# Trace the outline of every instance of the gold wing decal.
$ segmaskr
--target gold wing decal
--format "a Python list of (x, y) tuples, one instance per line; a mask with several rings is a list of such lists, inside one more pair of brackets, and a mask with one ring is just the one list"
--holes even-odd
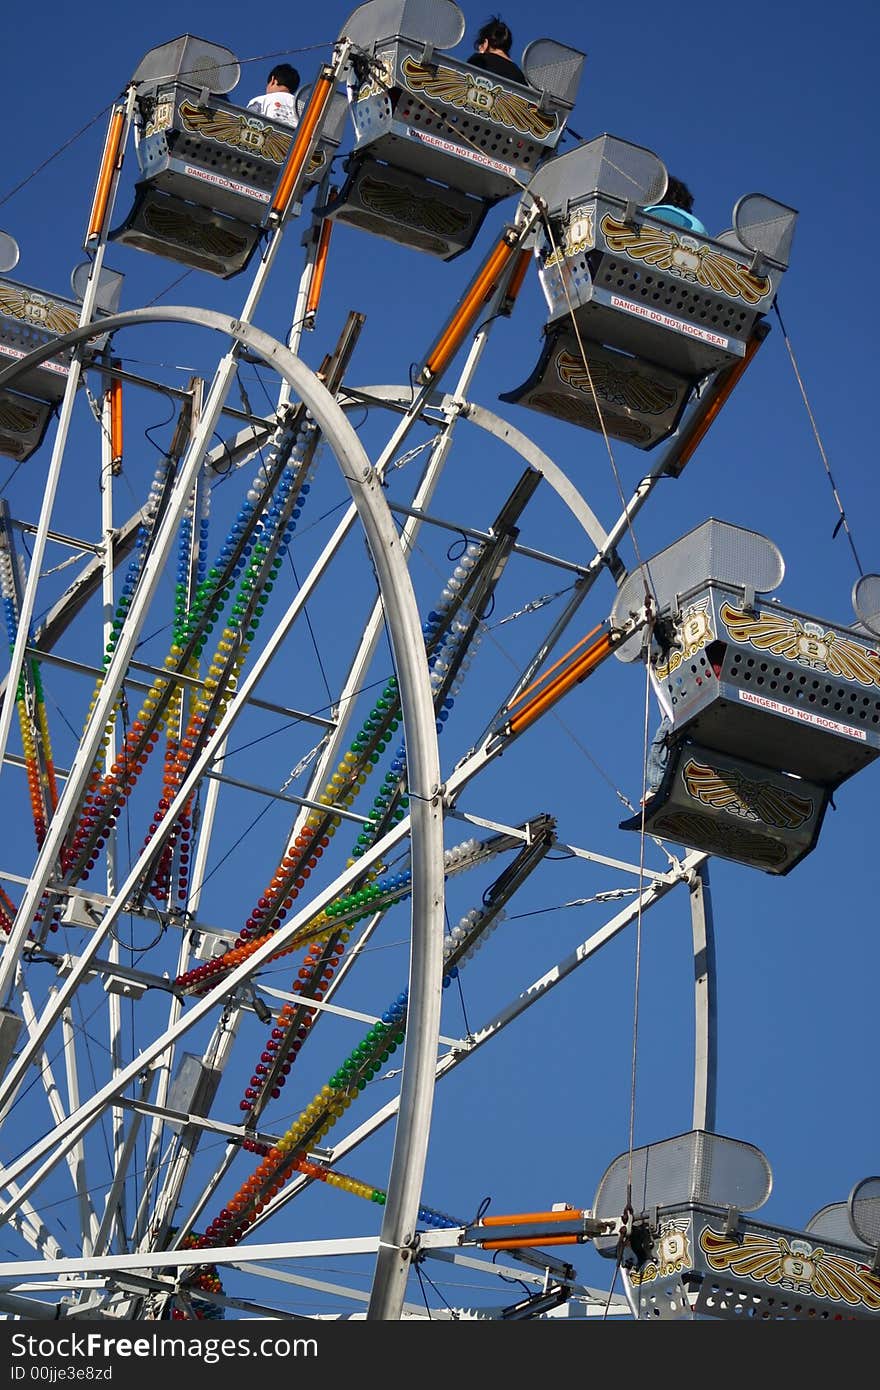
[(739, 297), (749, 304), (756, 304), (770, 293), (771, 283), (768, 277), (756, 277), (748, 268), (708, 247), (700, 247), (698, 253), (700, 261), (696, 279), (708, 288), (719, 291), (733, 298)]
[(726, 769), (721, 773), (710, 766), (690, 759), (683, 769), (683, 779), (688, 793), (695, 799), (708, 806), (751, 820), (758, 819), (766, 824), (782, 829), (796, 830), (808, 820), (813, 811), (813, 801), (766, 781), (752, 780), (733, 769)]
[(407, 189), (366, 176), (358, 187), (358, 193), (364, 206), (380, 215), (441, 235), (451, 236), (460, 234), (468, 227), (470, 219), (467, 215), (442, 203), (437, 197), (422, 197)]
[(720, 610), (720, 615), (732, 639), (786, 657), (795, 662), (864, 684), (880, 686), (880, 653), (829, 630), (809, 630), (796, 618), (766, 610), (757, 617), (724, 603)]
[(556, 127), (559, 120), (557, 114), (541, 112), (537, 106), (518, 94), (508, 92), (497, 84), (487, 85), (485, 81), (446, 67), (424, 65), (409, 57), (404, 60), (401, 70), (410, 91), (424, 93), (425, 97), (474, 113), (539, 139), (545, 139)]
[(39, 328), (45, 328), (55, 333), (61, 334), (72, 331), (78, 324), (78, 315), (72, 310), (50, 299), (34, 295), (16, 286), (5, 285), (0, 287), (0, 311)]
[(828, 634), (831, 638), (826, 663), (830, 672), (847, 679), (853, 679), (868, 685), (880, 685), (880, 655), (876, 651), (865, 648), (857, 643), (841, 637), (836, 634)]
[[(279, 164), (283, 163), (289, 152), (293, 138), (269, 127), (264, 127), (264, 139), (258, 152), (261, 156)], [(315, 151), (309, 164), (308, 172), (312, 172), (313, 168), (319, 167), (324, 157), (318, 158), (320, 151)]]
[(180, 104), (179, 110), (182, 123), (187, 130), (218, 142), (237, 146), (245, 119), (243, 115), (221, 110), (213, 110), (185, 101)]
[(745, 860), (756, 866), (770, 869), (781, 866), (788, 856), (789, 850), (781, 841), (771, 840), (765, 835), (710, 819), (702, 813), (674, 809), (660, 812), (650, 825), (650, 833), (673, 840), (684, 845), (718, 854), (723, 857)]
[(27, 318), (26, 307), (29, 297), (26, 293), (17, 287), (3, 284), (0, 288), (0, 311), (20, 319)]
[(786, 1240), (747, 1233), (740, 1239), (733, 1239), (706, 1227), (700, 1234), (700, 1244), (712, 1268), (758, 1279), (773, 1285), (778, 1284), (784, 1276), (784, 1258), (791, 1253)]
[[(580, 427), (601, 432), (599, 419), (591, 400), (572, 397), (549, 391), (538, 391), (519, 402), (525, 406), (542, 411)], [(649, 440), (651, 432), (643, 422), (628, 417), (616, 417), (610, 425), (606, 424), (610, 433), (624, 441), (639, 444)]]
[(656, 228), (643, 227), (635, 228), (617, 221), (606, 214), (600, 223), (608, 248), (617, 252), (623, 252), (635, 259), (640, 260), (664, 270), (671, 270), (674, 265), (674, 254), (680, 243), (677, 235), (671, 231), (667, 232)]
[(773, 1238), (746, 1233), (737, 1241), (707, 1226), (700, 1234), (700, 1244), (712, 1268), (757, 1279), (776, 1286), (783, 1280), (795, 1284), (807, 1285), (815, 1295), (855, 1306), (862, 1304), (871, 1311), (880, 1311), (880, 1279), (865, 1266), (843, 1256), (829, 1253), (819, 1247), (803, 1252), (792, 1248), (784, 1237)]
[(422, 92), (426, 95), (454, 106), (469, 106), (468, 95), (474, 85), (465, 74), (451, 69), (421, 64), (407, 56), (402, 65), (402, 71), (409, 89), (414, 92)]
[(742, 643), (748, 643), (760, 649), (795, 660), (798, 654), (798, 640), (804, 631), (799, 621), (779, 612), (763, 611), (757, 617), (724, 603), (718, 612), (733, 640)]
[(258, 119), (245, 114), (201, 107), (185, 100), (180, 106), (179, 111), (184, 128), (205, 138), (281, 164), (289, 152), (293, 136), (276, 130)]
[(873, 1311), (880, 1311), (880, 1277), (844, 1257), (817, 1250), (812, 1253), (818, 1265), (812, 1279), (812, 1287), (816, 1293), (832, 1299), (845, 1301), (853, 1305), (861, 1303)]
[(45, 320), (41, 320), (49, 329), (60, 334), (70, 332), (78, 326), (78, 317), (77, 313), (49, 301), (46, 307), (46, 315)]
[(612, 404), (634, 410), (644, 414), (659, 414), (673, 406), (678, 398), (677, 390), (632, 372), (624, 372), (607, 363), (588, 361), (589, 371), (582, 360), (563, 350), (556, 359), (556, 366), (560, 381), (591, 397), (590, 384), (591, 377), (596, 395)]
[(145, 214), (145, 226), (156, 235), (179, 245), (222, 258), (236, 257), (245, 250), (247, 243), (245, 239), (225, 228), (201, 221), (193, 221), (171, 208), (150, 207)]
[(771, 283), (767, 277), (757, 277), (731, 258), (704, 246), (698, 247), (686, 246), (674, 230), (667, 231), (645, 225), (634, 227), (618, 221), (606, 213), (600, 225), (609, 249), (675, 274), (733, 298), (740, 298), (749, 304), (756, 304), (771, 291)]
[(493, 92), (493, 101), (491, 111), (492, 118), (502, 124), (534, 137), (539, 140), (543, 140), (555, 130), (558, 124), (558, 116), (554, 113), (542, 112), (537, 105), (516, 93), (506, 92), (503, 88), (496, 86)]
[(10, 399), (0, 399), (0, 429), (5, 429), (17, 433), (23, 433), (32, 429), (39, 423), (39, 415), (36, 410), (32, 410)]

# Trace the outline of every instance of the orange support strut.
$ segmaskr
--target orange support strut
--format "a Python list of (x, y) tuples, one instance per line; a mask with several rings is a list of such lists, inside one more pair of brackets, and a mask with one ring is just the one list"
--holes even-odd
[(728, 370), (728, 374), (718, 394), (708, 407), (705, 414), (675, 459), (674, 468), (669, 470), (677, 477), (693, 455), (750, 364), (763, 339), (754, 335), (747, 344), (744, 357)]
[(617, 642), (610, 633), (606, 633), (565, 670), (561, 672), (549, 685), (508, 721), (507, 730), (511, 735), (520, 733), (532, 723), (573, 686), (586, 678), (610, 654)]
[(318, 310), (323, 285), (333, 223), (326, 218), (321, 225), (318, 246), (310, 284), (304, 316), (310, 327)]
[(124, 123), (124, 111), (120, 108), (116, 108), (111, 117), (87, 231), (87, 242), (101, 235), (108, 204), (112, 180), (117, 163)]
[(571, 1208), (566, 1208), (559, 1210), (504, 1215), (486, 1216), (480, 1220), (479, 1225), (483, 1227), (489, 1227), (508, 1226), (514, 1224), (557, 1223), (574, 1220), (584, 1217), (584, 1211)]
[(120, 378), (112, 377), (109, 389), (110, 407), (110, 423), (111, 461), (114, 468), (121, 464), (123, 453), (123, 411), (122, 382)]
[(600, 629), (603, 624), (599, 623), (561, 657), (545, 672), (529, 684), (508, 706), (508, 710), (513, 709), (548, 679), (552, 673), (558, 669), (561, 665), (583, 647)]
[(548, 1236), (542, 1239), (510, 1238), (481, 1242), (481, 1247), (485, 1250), (498, 1250), (552, 1246), (571, 1245), (580, 1243), (580, 1237), (573, 1234), (566, 1235)]
[(501, 307), (499, 311), (502, 315), (509, 316), (512, 311), (526, 275), (530, 261), (534, 258), (531, 249), (525, 249), (520, 251), (518, 259), (510, 276)]
[(316, 81), (305, 112), (298, 127), (293, 146), (274, 197), (270, 211), (270, 220), (280, 221), (286, 212), (309, 153), (312, 140), (334, 88), (332, 71), (325, 68)]
[(454, 355), (484, 304), (496, 288), (502, 275), (515, 251), (515, 233), (509, 231), (496, 246), (475, 278), (452, 318), (428, 356), (419, 377), (420, 382), (426, 384), (438, 377)]

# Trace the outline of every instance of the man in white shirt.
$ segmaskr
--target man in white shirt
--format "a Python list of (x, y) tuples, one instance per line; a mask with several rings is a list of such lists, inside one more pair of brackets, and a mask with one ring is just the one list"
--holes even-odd
[(253, 98), (248, 104), (247, 109), (256, 112), (265, 117), (294, 126), (298, 124), (298, 117), (295, 100), (295, 94), (300, 84), (300, 77), (296, 69), (290, 64), (283, 63), (272, 69), (268, 77), (265, 94)]

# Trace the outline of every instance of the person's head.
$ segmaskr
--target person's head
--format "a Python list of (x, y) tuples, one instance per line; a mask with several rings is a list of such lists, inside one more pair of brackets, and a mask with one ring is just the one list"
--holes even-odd
[(679, 208), (687, 212), (691, 212), (693, 208), (694, 198), (687, 186), (680, 180), (670, 175), (663, 201), (667, 205)]
[(510, 29), (504, 21), (497, 15), (493, 15), (480, 29), (477, 35), (476, 48), (479, 53), (489, 50), (499, 51), (508, 56), (512, 45), (512, 34)]
[(268, 76), (266, 89), (267, 93), (278, 91), (286, 91), (294, 94), (300, 85), (300, 76), (296, 69), (288, 63), (282, 63), (273, 68)]

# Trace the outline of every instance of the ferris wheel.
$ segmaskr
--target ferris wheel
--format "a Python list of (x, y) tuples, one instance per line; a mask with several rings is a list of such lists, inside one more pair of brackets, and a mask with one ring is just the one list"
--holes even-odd
[[(666, 168), (654, 153), (608, 133), (559, 152), (585, 56), (550, 38), (523, 53), (524, 85), (451, 56), (465, 21), (452, 0), (367, 0), (301, 94), (295, 128), (232, 102), (236, 55), (208, 40), (182, 35), (145, 55), (113, 107), (71, 298), (11, 279), (19, 250), (10, 236), (0, 248), (0, 452), (46, 470), (37, 515), (0, 508), (1, 577), (11, 665), (3, 687), (0, 752), (9, 827), (0, 891), (2, 1221), (16, 1242), (15, 1265), (1, 1265), (0, 1311), (24, 1317), (870, 1317), (880, 1313), (874, 1178), (799, 1231), (779, 1233), (751, 1215), (767, 1200), (771, 1172), (764, 1154), (716, 1132), (716, 995), (708, 862), (712, 856), (782, 877), (816, 847), (835, 790), (880, 754), (880, 661), (875, 576), (862, 580), (849, 627), (824, 625), (774, 599), (783, 559), (771, 539), (714, 517), (651, 556), (634, 544), (634, 520), (670, 480), (674, 487), (769, 331), (766, 319), (788, 266), (796, 213), (763, 193), (740, 198), (730, 228), (714, 238), (675, 223)], [(663, 903), (688, 924), (694, 1058), (684, 1083), (686, 1122), (676, 1135), (608, 1155), (580, 1205), (566, 1199), (523, 1213), (433, 1205), (436, 1114), (462, 1102), (461, 1076), (482, 1076), (454, 1124), (466, 1145), (494, 1052), (558, 999), (557, 988)], [(380, 384), (354, 377), (362, 320), (354, 311), (311, 369), (301, 338), (316, 327), (336, 223), (450, 261), (476, 245), (487, 215), (506, 199), (511, 217), (415, 366)], [(604, 667), (639, 684), (646, 764), (651, 690), (666, 717), (663, 767), (622, 802), (632, 859), (578, 841), (554, 809), (550, 728), (558, 732), (567, 696)], [(537, 366), (502, 399), (570, 426), (613, 460), (615, 444), (646, 451), (638, 485), (604, 525), (577, 474), (477, 397), (479, 364), (497, 320), (511, 316), (525, 274), (538, 272), (548, 312)], [(618, 904), (602, 927), (544, 964), (506, 948), (505, 929), (541, 875), (590, 865), (599, 886), (591, 902)], [(236, 315), (198, 306), (120, 308), (121, 276), (104, 266), (137, 250), (243, 287)], [(125, 343), (184, 333), (203, 366), (183, 388), (135, 370)], [(285, 342), (260, 327), (282, 243), (302, 235), (303, 265)], [(621, 1289), (589, 1286), (570, 1261), (585, 1244), (614, 1262)], [(548, 782), (524, 780), (520, 751), (547, 737)], [(161, 444), (131, 446), (159, 398), (170, 407)], [(127, 212), (122, 156), (131, 144), (139, 170)]]

